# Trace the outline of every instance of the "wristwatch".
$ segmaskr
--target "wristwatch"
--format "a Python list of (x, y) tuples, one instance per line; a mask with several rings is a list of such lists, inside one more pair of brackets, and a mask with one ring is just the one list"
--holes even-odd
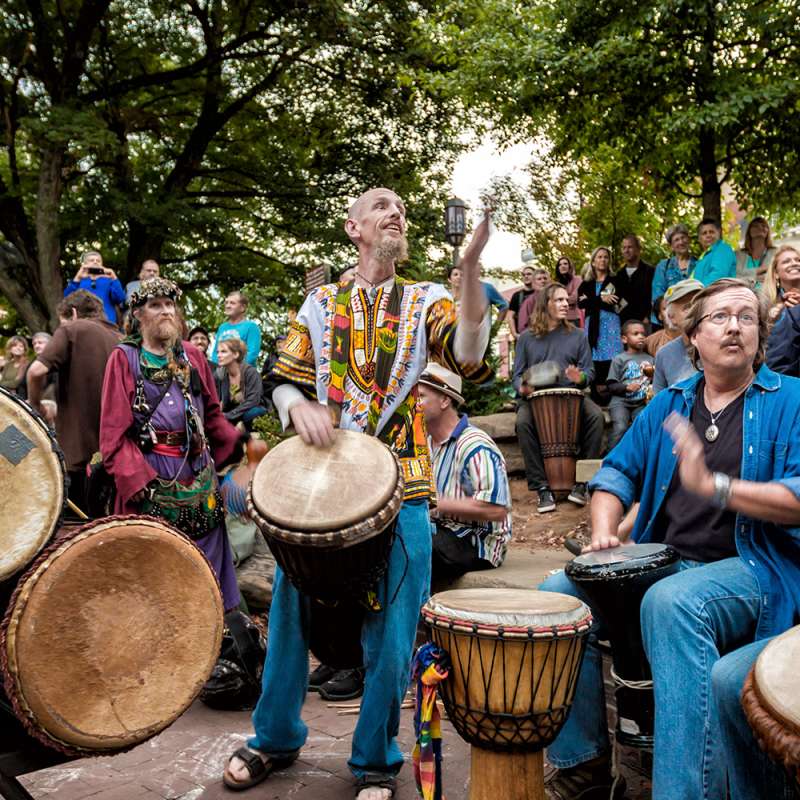
[(721, 508), (726, 508), (729, 502), (732, 489), (732, 477), (726, 474), (719, 472), (714, 472), (713, 476), (714, 492), (711, 499), (714, 504)]

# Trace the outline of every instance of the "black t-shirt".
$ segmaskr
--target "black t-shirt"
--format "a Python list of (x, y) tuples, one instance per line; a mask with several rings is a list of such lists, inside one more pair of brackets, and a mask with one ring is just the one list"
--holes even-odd
[[(687, 491), (680, 482), (677, 466), (665, 500), (666, 530), (664, 542), (675, 547), (683, 558), (704, 562), (712, 562), (737, 555), (735, 540), (735, 512), (717, 507), (709, 500)], [(704, 434), (712, 420), (704, 401), (704, 379), (697, 384), (696, 400), (690, 419), (704, 446), (706, 464), (711, 472), (721, 472), (733, 477), (739, 477), (741, 469), (744, 392), (737, 398), (717, 417), (718, 437), (714, 442), (707, 441)]]
[(514, 313), (516, 319), (522, 304), (527, 298), (537, 291), (534, 289), (528, 290), (523, 288), (515, 292), (512, 296), (509, 302), (509, 310)]

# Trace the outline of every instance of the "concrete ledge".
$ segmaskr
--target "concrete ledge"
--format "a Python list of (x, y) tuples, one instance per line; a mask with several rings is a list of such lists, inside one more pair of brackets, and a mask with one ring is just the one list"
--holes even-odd
[(516, 416), (516, 412), (503, 412), (495, 414), (482, 416), (470, 417), (470, 423), (487, 433), (490, 437), (496, 441), (507, 440), (512, 440), (516, 441), (516, 433), (515, 428)]
[(554, 570), (561, 569), (573, 557), (565, 550), (550, 550), (533, 552), (514, 549), (509, 551), (503, 564), (498, 568), (467, 573), (451, 583), (433, 587), (434, 592), (449, 589), (498, 588), (535, 589)]
[(576, 482), (584, 483), (589, 482), (600, 468), (602, 463), (602, 459), (586, 459), (576, 461)]

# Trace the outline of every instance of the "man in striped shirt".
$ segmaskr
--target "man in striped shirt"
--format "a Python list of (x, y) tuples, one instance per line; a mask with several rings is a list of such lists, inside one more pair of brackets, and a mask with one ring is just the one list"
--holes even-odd
[(504, 458), (493, 441), (484, 431), (471, 425), (466, 414), (460, 415), (457, 409), (463, 402), (460, 376), (435, 363), (429, 363), (419, 381), (418, 390), (427, 425), (439, 505), (433, 511), (433, 549), (432, 578), (454, 578), (466, 572), (497, 567), (503, 562), (511, 533), (510, 493)]

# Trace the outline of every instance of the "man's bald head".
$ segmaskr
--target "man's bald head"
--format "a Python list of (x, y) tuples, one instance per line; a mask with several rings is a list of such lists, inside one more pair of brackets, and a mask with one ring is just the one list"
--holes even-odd
[(387, 188), (380, 187), (368, 190), (358, 198), (349, 210), (345, 226), (346, 233), (359, 250), (360, 258), (367, 256), (380, 262), (394, 264), (406, 260), (408, 256), (406, 237), (406, 211), (404, 203), (395, 192)]
[(376, 199), (384, 195), (398, 203), (404, 208), (401, 198), (393, 190), (383, 187), (376, 187), (368, 190), (358, 197), (350, 207), (348, 211), (348, 218), (356, 220), (360, 219), (368, 208), (371, 200)]

